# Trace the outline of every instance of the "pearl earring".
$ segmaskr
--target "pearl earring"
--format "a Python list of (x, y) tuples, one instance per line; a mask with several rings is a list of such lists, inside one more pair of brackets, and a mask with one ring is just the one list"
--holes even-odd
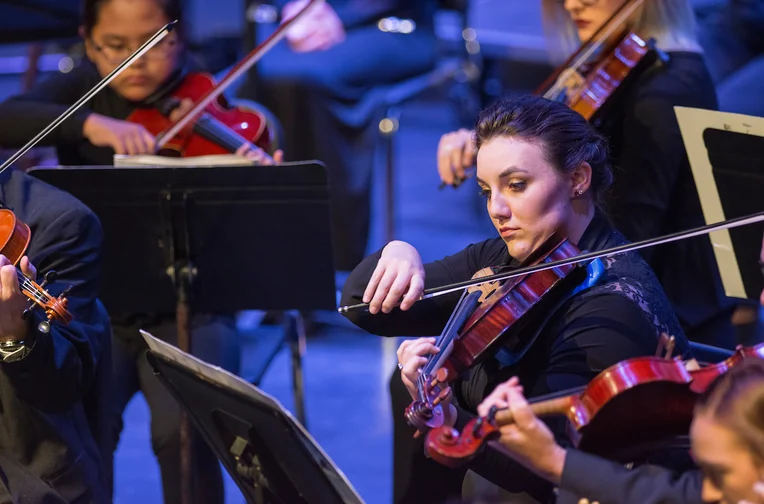
[(577, 197), (581, 196), (583, 192), (580, 190), (576, 190), (574, 194)]

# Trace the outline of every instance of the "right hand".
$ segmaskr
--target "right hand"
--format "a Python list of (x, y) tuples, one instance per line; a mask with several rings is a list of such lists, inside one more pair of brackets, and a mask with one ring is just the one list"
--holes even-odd
[(428, 354), (437, 354), (440, 350), (435, 346), (436, 338), (428, 337), (412, 340), (406, 340), (402, 342), (397, 351), (398, 364), (401, 369), (401, 378), (403, 383), (411, 395), (412, 399), (416, 400), (418, 396), (416, 384), (422, 369), (426, 363)]
[(439, 175), (443, 183), (453, 186), (456, 181), (465, 179), (465, 169), (474, 165), (477, 152), (474, 140), (474, 132), (466, 129), (460, 129), (458, 131), (446, 134), (441, 137), (438, 147), (437, 156), (437, 162)]
[(523, 389), (517, 377), (513, 377), (509, 380), (497, 386), (483, 401), (477, 409), (479, 415), (485, 417), (493, 406), (501, 409), (506, 408), (510, 410), (514, 419), (514, 423), (500, 427), (500, 446), (506, 450), (509, 456), (546, 479), (552, 483), (559, 484), (564, 466), (566, 451), (556, 442), (552, 433), (548, 426), (535, 415), (523, 394)]
[(398, 241), (392, 241), (384, 248), (379, 261), (371, 277), (363, 296), (363, 303), (369, 303), (369, 313), (374, 314), (379, 312), (381, 307), (383, 313), (388, 313), (400, 303), (400, 309), (405, 311), (411, 307), (420, 297), (424, 289), (425, 272), (420, 255), (415, 248), (406, 242)]
[[(286, 35), (287, 43), (292, 50), (299, 53), (304, 53), (327, 50), (345, 40), (346, 34), (342, 22), (333, 7), (326, 1), (314, 6), (299, 20), (289, 28)], [(287, 3), (282, 9), (281, 15), (284, 23), (292, 18), (307, 5), (307, 0), (296, 0)]]
[(131, 155), (155, 153), (156, 138), (145, 129), (142, 125), (112, 118), (93, 113), (86, 118), (83, 127), (83, 134), (93, 145), (104, 147), (110, 147), (114, 149), (115, 154), (126, 154)]

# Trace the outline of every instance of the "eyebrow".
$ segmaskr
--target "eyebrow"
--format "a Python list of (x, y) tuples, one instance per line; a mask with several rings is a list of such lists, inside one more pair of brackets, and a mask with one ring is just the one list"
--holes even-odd
[[(117, 34), (116, 34), (107, 33), (102, 36), (104, 39), (121, 40), (127, 40), (129, 37)], [(155, 32), (140, 35), (140, 39), (145, 39), (147, 40), (153, 36)]]
[[(514, 173), (527, 173), (527, 171), (513, 165), (506, 168), (500, 173), (498, 177), (499, 179), (504, 178)], [(475, 178), (479, 184), (487, 185), (485, 181), (484, 181), (478, 177)]]

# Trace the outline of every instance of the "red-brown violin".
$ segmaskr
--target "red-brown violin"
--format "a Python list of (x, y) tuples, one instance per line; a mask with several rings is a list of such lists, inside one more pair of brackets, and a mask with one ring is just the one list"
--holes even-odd
[[(67, 308), (66, 292), (57, 297), (53, 297), (44, 289), (45, 285), (55, 279), (55, 272), (51, 271), (46, 274), (44, 282), (40, 285), (31, 279), (27, 278), (17, 266), (24, 255), (31, 239), (31, 233), (29, 227), (24, 223), (18, 220), (13, 212), (7, 209), (0, 209), (0, 253), (6, 257), (15, 265), (21, 291), (32, 302), (32, 306), (39, 306), (45, 311), (48, 321), (57, 321), (65, 325), (72, 321), (73, 317)], [(29, 313), (28, 309), (24, 316)]]
[[(165, 144), (160, 154), (181, 157), (185, 157), (233, 153), (243, 145), (256, 146), (268, 152), (271, 146), (271, 136), (267, 126), (265, 117), (259, 112), (241, 107), (231, 107), (222, 95), (204, 109), (205, 110), (192, 125), (181, 131)], [(170, 128), (173, 123), (169, 117), (174, 107), (179, 105), (183, 99), (188, 99), (195, 103), (217, 86), (211, 75), (204, 73), (190, 73), (184, 77), (182, 81), (158, 108), (138, 108), (126, 120), (143, 125), (153, 136), (158, 136)]]
[[(443, 424), (443, 413), (440, 404), (448, 398), (451, 392), (448, 385), (464, 372), (485, 358), (494, 354), (508, 338), (522, 330), (536, 314), (540, 315), (566, 291), (564, 284), (571, 287), (582, 280), (587, 270), (579, 265), (570, 265), (513, 278), (503, 283), (478, 306), (477, 297), (484, 297), (486, 293), (475, 292), (465, 297), (447, 325), (438, 342), (441, 352), (429, 358), (417, 383), (418, 397), (406, 410), (405, 414), (409, 423), (418, 429), (416, 436), (429, 429)], [(581, 252), (567, 239), (553, 236), (535, 251), (524, 264), (528, 266), (575, 257)]]
[(625, 27), (629, 19), (645, 0), (627, 0), (599, 30), (588, 40), (536, 90), (536, 94), (549, 99), (561, 101), (590, 121), (597, 122), (601, 110), (614, 99), (616, 92), (643, 70), (659, 60), (660, 55), (656, 49), (653, 40), (645, 41), (636, 33)]
[(288, 29), (312, 8), (323, 0), (309, 0), (304, 7), (291, 18), (285, 21), (265, 40), (239, 62), (216, 84), (209, 75), (194, 73), (187, 76), (173, 95), (176, 104), (186, 97), (195, 104), (172, 122), (169, 118), (173, 103), (165, 110), (136, 110), (127, 120), (142, 124), (157, 137), (156, 149), (158, 153), (179, 156), (192, 156), (233, 152), (246, 143), (255, 144), (267, 150), (270, 146), (270, 136), (267, 130), (265, 118), (260, 113), (239, 108), (229, 108), (221, 95), (231, 84), (241, 77), (279, 41), (286, 36)]
[[(568, 420), (570, 437), (578, 449), (624, 463), (631, 462), (662, 442), (688, 435), (697, 396), (706, 390), (712, 381), (746, 358), (764, 358), (764, 343), (753, 347), (738, 348), (734, 355), (722, 362), (691, 370), (681, 359), (668, 359), (654, 356), (633, 358), (614, 365), (599, 374), (585, 388), (532, 399), (530, 407), (536, 416), (565, 416)], [(512, 411), (493, 409), (489, 415), (471, 420), (460, 433), (449, 427), (442, 426), (428, 432), (425, 444), (426, 453), (441, 464), (456, 467), (470, 460), (486, 442), (498, 439), (501, 427), (514, 421)]]

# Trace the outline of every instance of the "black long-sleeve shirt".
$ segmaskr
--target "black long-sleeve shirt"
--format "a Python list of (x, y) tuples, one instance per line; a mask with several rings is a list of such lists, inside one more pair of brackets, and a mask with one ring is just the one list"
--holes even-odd
[[(452, 387), (460, 411), (457, 427), (461, 428), (476, 410), (477, 406), (495, 386), (513, 376), (518, 376), (529, 398), (584, 385), (606, 368), (626, 359), (655, 353), (658, 337), (663, 332), (677, 336), (677, 352), (689, 357), (690, 352), (683, 332), (657, 280), (643, 260), (635, 252), (604, 260), (605, 274), (596, 285), (573, 296), (541, 320), (524, 328), (524, 334), (538, 334), (538, 338), (525, 355), (516, 363), (507, 366), (492, 358), (474, 367)], [(458, 301), (459, 293), (452, 296), (443, 296), (415, 303), (410, 310), (373, 315), (366, 312), (351, 312), (346, 315), (353, 323), (374, 334), (386, 336), (432, 336), (440, 333)], [(425, 265), (425, 289), (470, 279), (474, 273), (487, 266), (499, 267), (514, 264), (503, 241), (498, 238), (471, 245), (459, 253)], [(471, 468), (496, 484), (514, 492), (527, 492), (542, 503), (548, 496), (550, 485), (498, 452), (488, 449), (475, 459)], [(582, 250), (603, 250), (626, 242), (599, 214), (591, 222), (577, 246)], [(350, 274), (343, 290), (342, 305), (360, 303), (364, 291), (381, 255), (380, 251), (366, 259)], [(562, 441), (565, 435), (565, 422), (551, 418), (548, 422)]]
[[(615, 227), (630, 241), (638, 241), (705, 225), (696, 187), (674, 110), (678, 106), (717, 110), (717, 103), (714, 85), (701, 54), (688, 52), (670, 52), (668, 63), (641, 74), (610, 113), (600, 129), (610, 142), (615, 175), (613, 189), (607, 201), (608, 214)], [(659, 279), (688, 337), (694, 340), (698, 330), (698, 339), (705, 343), (716, 344), (700, 332), (700, 325), (716, 316), (728, 316), (735, 302), (725, 296), (709, 237), (702, 236), (640, 251)]]
[(45, 287), (53, 295), (58, 295), (69, 286), (68, 309), (73, 315), (73, 321), (65, 326), (54, 321), (48, 334), (40, 333), (35, 329), (45, 314), (36, 308), (31, 326), (36, 342), (28, 356), (17, 362), (0, 362), (0, 469), (4, 475), (0, 488), (0, 500), (5, 503), (3, 485), (18, 503), (23, 495), (25, 502), (67, 502), (98, 503), (109, 502), (101, 463), (83, 402), (93, 397), (97, 387), (96, 378), (104, 346), (110, 335), (109, 318), (97, 303), (100, 279), (100, 253), (102, 234), (98, 220), (90, 210), (71, 196), (19, 171), (9, 170), (0, 175), (0, 203), (31, 228), (31, 240), (27, 252), (41, 279), (49, 269), (58, 272), (57, 279)]
[(655, 466), (643, 466), (630, 470), (614, 462), (596, 457), (570, 448), (567, 453), (558, 495), (557, 504), (577, 504), (583, 498), (603, 504), (702, 504), (701, 492), (702, 478), (700, 471), (688, 471), (678, 476), (668, 469)]

